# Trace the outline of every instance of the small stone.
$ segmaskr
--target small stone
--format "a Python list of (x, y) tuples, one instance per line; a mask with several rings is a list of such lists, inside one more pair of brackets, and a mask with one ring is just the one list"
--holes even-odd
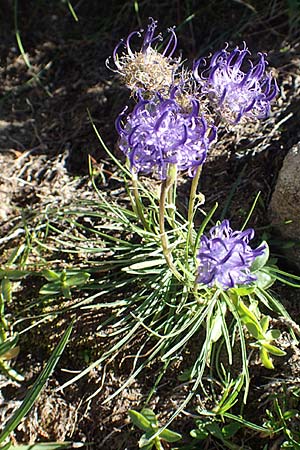
[[(284, 160), (283, 165), (280, 171), (273, 195), (270, 203), (269, 214), (272, 224), (280, 233), (284, 239), (300, 240), (300, 141), (296, 145), (291, 148)], [(293, 254), (296, 263), (300, 264), (300, 247), (294, 249)]]

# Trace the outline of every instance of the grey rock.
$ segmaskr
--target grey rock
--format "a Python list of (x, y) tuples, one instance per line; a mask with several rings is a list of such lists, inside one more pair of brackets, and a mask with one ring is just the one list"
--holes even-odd
[[(300, 141), (296, 145), (291, 148), (284, 160), (283, 165), (280, 171), (273, 195), (270, 203), (269, 214), (272, 224), (280, 233), (283, 238), (287, 239), (298, 240), (300, 241)], [(290, 249), (290, 255), (299, 266), (300, 263), (300, 245)]]

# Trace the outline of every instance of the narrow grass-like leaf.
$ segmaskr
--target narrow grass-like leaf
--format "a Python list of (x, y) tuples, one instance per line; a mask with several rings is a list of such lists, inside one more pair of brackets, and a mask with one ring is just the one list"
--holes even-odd
[(151, 259), (153, 260), (132, 264), (128, 267), (124, 267), (122, 270), (130, 272), (133, 271), (137, 271), (142, 269), (151, 268), (155, 266), (159, 266), (167, 264), (165, 259), (157, 259), (155, 260)]
[(9, 435), (19, 424), (23, 418), (29, 411), (40, 394), (47, 380), (53, 371), (58, 362), (65, 347), (69, 339), (73, 326), (73, 320), (68, 327), (59, 343), (53, 352), (46, 365), (42, 372), (40, 374), (27, 394), (21, 405), (18, 409), (13, 415), (4, 428), (0, 435), (0, 443), (4, 441)]
[(257, 432), (266, 434), (267, 435), (271, 435), (273, 431), (268, 428), (263, 427), (256, 424), (248, 421), (243, 418), (244, 417), (234, 415), (234, 414), (227, 412), (226, 411), (223, 415), (223, 417), (227, 418), (236, 422), (240, 423), (244, 426)]
[[(264, 290), (259, 289), (256, 293), (257, 296), (262, 302), (268, 308), (273, 311), (278, 312), (289, 321), (293, 321), (291, 317), (287, 311), (284, 307), (279, 301), (266, 291)], [(294, 332), (292, 328), (289, 328), (290, 333), (293, 338), (297, 343), (298, 341)]]
[(244, 377), (245, 383), (244, 400), (245, 404), (247, 399), (250, 383), (250, 377), (248, 367), (248, 362), (246, 346), (245, 338), (241, 321), (241, 319), (236, 309), (232, 303), (231, 299), (223, 290), (222, 295), (227, 304), (228, 308), (231, 312), (235, 319), (240, 338), (241, 353), (242, 359), (242, 373)]
[[(287, 273), (276, 268), (272, 267), (268, 267), (268, 270), (270, 273), (275, 275), (276, 279), (289, 286), (297, 288), (300, 288), (300, 277), (296, 275), (289, 273)], [(295, 280), (299, 282), (298, 284), (292, 282), (288, 279), (292, 279)]]
[(64, 448), (68, 448), (66, 447), (72, 448), (72, 442), (66, 442), (68, 441), (64, 442), (54, 442), (38, 443), (25, 445), (21, 445), (13, 446), (9, 447), (9, 450), (58, 450)]
[(243, 178), (247, 165), (245, 164), (239, 174), (237, 178), (233, 184), (228, 194), (224, 203), (224, 206), (220, 215), (219, 220), (222, 221), (225, 219), (231, 204), (232, 200), (237, 189)]
[[(206, 365), (208, 355), (210, 351), (211, 331), (207, 327), (206, 334), (206, 338), (196, 362), (193, 369), (197, 376), (188, 394), (183, 402), (179, 406), (175, 412), (172, 415), (166, 424), (157, 431), (153, 436), (154, 439), (161, 434), (165, 430), (166, 430), (176, 417), (177, 417), (190, 401), (196, 393), (198, 388), (202, 385), (202, 379), (203, 375)], [(197, 370), (194, 369), (197, 367)]]
[(30, 69), (32, 68), (31, 64), (25, 51), (23, 46), (18, 27), (18, 0), (14, 0), (14, 17), (15, 33), (18, 46), (21, 54), (27, 67)]
[(70, 1), (67, 1), (68, 7), (75, 21), (78, 22), (79, 20), (73, 7)]
[(139, 323), (130, 329), (130, 330), (127, 335), (126, 335), (118, 342), (110, 350), (106, 352), (97, 360), (92, 363), (85, 369), (80, 373), (68, 381), (58, 388), (57, 387), (57, 391), (60, 391), (72, 384), (81, 378), (86, 375), (94, 368), (100, 365), (102, 361), (106, 360), (110, 355), (114, 353), (125, 344), (129, 343), (131, 339), (133, 339), (134, 336), (138, 329), (140, 325)]
[(218, 203), (216, 203), (212, 209), (211, 209), (202, 222), (197, 234), (195, 242), (194, 251), (194, 257), (195, 257), (198, 250), (199, 244), (200, 239), (207, 225), (213, 216), (218, 207)]
[(258, 200), (260, 196), (261, 192), (259, 191), (256, 196), (249, 212), (244, 222), (242, 228), (241, 226), (241, 231), (243, 231), (248, 223), (256, 206)]
[(93, 128), (97, 137), (101, 144), (103, 148), (110, 157), (114, 162), (122, 171), (125, 174), (131, 178), (131, 174), (129, 170), (125, 167), (125, 165), (120, 162), (113, 154), (108, 148), (105, 144), (93, 120), (89, 110), (87, 111), (88, 115)]

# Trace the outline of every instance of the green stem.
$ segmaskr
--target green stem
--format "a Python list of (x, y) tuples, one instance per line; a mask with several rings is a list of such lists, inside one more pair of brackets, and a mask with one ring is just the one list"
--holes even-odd
[(175, 211), (176, 207), (175, 203), (176, 199), (177, 175), (177, 169), (175, 165), (174, 165), (170, 167), (169, 174), (171, 181), (171, 183), (168, 189), (167, 196), (167, 200), (169, 207), (168, 215), (170, 219), (170, 225), (174, 228), (176, 228), (175, 221), (174, 222), (175, 216)]
[(197, 189), (200, 177), (202, 170), (202, 165), (199, 165), (197, 169), (196, 173), (192, 181), (190, 193), (188, 212), (188, 238), (191, 244), (192, 245), (193, 245), (193, 241), (192, 236), (193, 225), (194, 209), (197, 191)]
[(145, 229), (149, 231), (149, 227), (147, 222), (145, 218), (144, 211), (143, 203), (142, 203), (138, 190), (137, 180), (133, 175), (132, 180), (132, 181), (134, 200), (134, 208)]
[(168, 190), (170, 186), (170, 179), (162, 180), (161, 189), (159, 207), (159, 225), (161, 242), (164, 256), (169, 267), (177, 279), (180, 280), (182, 279), (181, 275), (178, 271), (174, 265), (172, 255), (170, 250), (166, 232), (165, 229), (165, 207)]
[[(196, 173), (192, 181), (191, 189), (190, 194), (188, 212), (188, 241), (189, 241), (191, 245), (193, 245), (192, 232), (194, 224), (193, 222), (194, 216), (194, 210), (195, 202), (197, 194), (197, 189), (203, 165), (202, 164), (198, 166)], [(218, 126), (220, 122), (220, 118), (217, 118), (214, 124), (216, 128)], [(210, 138), (213, 132), (213, 128), (212, 130), (211, 128), (208, 134), (208, 138)]]

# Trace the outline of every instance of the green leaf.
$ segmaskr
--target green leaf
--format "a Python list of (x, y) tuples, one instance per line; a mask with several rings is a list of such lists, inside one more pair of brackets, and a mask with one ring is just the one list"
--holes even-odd
[(237, 305), (237, 309), (239, 314), (244, 322), (252, 322), (258, 325), (258, 321), (256, 317), (245, 304), (241, 301), (239, 301), (239, 302)]
[(152, 431), (153, 431), (150, 421), (140, 413), (134, 410), (129, 410), (128, 413), (132, 423), (140, 429), (147, 432)]
[(139, 448), (143, 449), (144, 450), (152, 449), (154, 444), (155, 444), (155, 440), (151, 438), (153, 437), (154, 431), (151, 431), (144, 434), (143, 434), (139, 441)]
[(86, 272), (80, 272), (79, 274), (67, 276), (65, 281), (64, 282), (66, 286), (71, 287), (81, 286), (85, 284), (86, 284), (90, 277), (90, 274)]
[(211, 338), (212, 342), (217, 342), (222, 335), (222, 331), (223, 319), (224, 318), (226, 314), (227, 306), (225, 302), (224, 301), (218, 308), (211, 322)]
[(10, 303), (12, 300), (12, 293), (11, 284), (10, 280), (6, 277), (5, 276), (2, 280), (1, 285), (1, 293), (3, 298), (6, 303)]
[(274, 369), (274, 367), (271, 359), (270, 359), (268, 351), (263, 347), (261, 347), (260, 350), (260, 357), (261, 361), (265, 368), (270, 369)]
[(262, 255), (257, 257), (252, 264), (250, 269), (252, 273), (255, 273), (264, 267), (267, 262), (268, 261), (270, 252), (269, 251), (269, 247), (266, 241), (263, 241), (261, 245), (265, 245), (267, 247)]
[[(13, 369), (10, 366), (4, 359), (4, 357), (7, 355), (3, 355), (2, 358), (2, 360), (0, 360), (0, 369), (5, 375), (13, 380), (20, 382), (24, 381), (24, 377)], [(1, 440), (0, 442), (1, 444)]]
[(152, 424), (156, 426), (158, 426), (158, 422), (157, 418), (155, 414), (151, 409), (147, 408), (143, 408), (141, 411), (141, 414)]
[(280, 330), (274, 329), (270, 330), (265, 334), (265, 339), (269, 341), (272, 341), (278, 339), (281, 335), (281, 334)]
[(152, 450), (153, 448), (154, 443), (152, 442), (149, 443), (141, 446), (140, 447), (141, 443), (140, 444), (141, 440), (140, 440), (139, 444), (139, 448), (141, 448), (143, 450)]
[(242, 425), (236, 422), (231, 422), (230, 424), (226, 425), (222, 428), (222, 433), (224, 437), (225, 438), (227, 439), (233, 437), (242, 427)]
[(284, 419), (287, 420), (291, 419), (292, 418), (297, 416), (299, 412), (299, 411), (295, 409), (296, 410), (289, 410), (284, 412), (283, 415)]
[(53, 271), (48, 269), (44, 269), (42, 272), (42, 274), (46, 279), (47, 281), (52, 282), (50, 281), (55, 281), (60, 280), (60, 274), (57, 273)]
[(0, 269), (0, 279), (2, 279), (6, 277), (10, 279), (11, 280), (18, 280), (24, 278), (32, 272), (23, 270), (3, 269)]
[(19, 335), (16, 333), (15, 335), (7, 339), (2, 343), (0, 343), (0, 357), (5, 354), (16, 346), (19, 338)]
[(159, 438), (164, 440), (168, 442), (175, 442), (181, 439), (182, 439), (182, 437), (179, 433), (172, 431), (168, 429), (164, 429), (159, 435)]
[(257, 278), (256, 282), (255, 280), (255, 285), (259, 288), (265, 290), (269, 289), (274, 283), (276, 281), (276, 277), (267, 271), (267, 268), (264, 268), (264, 269), (255, 273), (255, 275)]
[(53, 295), (61, 293), (61, 281), (59, 280), (60, 281), (56, 281), (49, 283), (44, 284), (41, 288), (39, 292), (40, 295)]
[(207, 424), (207, 428), (211, 435), (216, 437), (221, 440), (223, 440), (223, 436), (219, 426), (214, 422)]
[(69, 339), (73, 326), (73, 320), (68, 327), (62, 338), (49, 359), (45, 367), (36, 380), (32, 388), (28, 391), (26, 396), (21, 405), (8, 422), (0, 435), (0, 443), (2, 443), (9, 435), (19, 424), (23, 418), (29, 411), (40, 394), (47, 380), (53, 371), (56, 366), (65, 347)]
[(229, 419), (235, 421), (239, 422), (242, 426), (243, 427), (248, 427), (248, 428), (260, 433), (267, 433), (270, 435), (271, 433), (269, 429), (265, 427), (260, 426), (254, 423), (248, 421), (242, 418), (241, 416), (237, 416), (228, 412), (227, 411), (224, 415), (224, 417)]
[(63, 284), (62, 282), (61, 289), (62, 293), (65, 298), (70, 299), (72, 298), (71, 292), (69, 288), (66, 284), (65, 281)]
[(195, 430), (191, 430), (190, 434), (191, 436), (192, 437), (199, 440), (203, 440), (207, 438), (209, 434), (206, 430), (197, 430), (193, 429)]
[(263, 339), (264, 337), (261, 332), (259, 327), (254, 323), (251, 321), (248, 322), (243, 320), (243, 321), (247, 328), (250, 334), (257, 339)]
[(235, 290), (233, 291), (239, 296), (245, 296), (249, 295), (253, 293), (255, 289), (255, 287), (251, 286), (242, 286), (244, 287), (232, 288), (231, 291)]
[(262, 345), (267, 351), (273, 355), (278, 356), (282, 356), (286, 355), (286, 352), (278, 348), (271, 344), (267, 343), (263, 343)]
[(189, 381), (191, 380), (191, 376), (192, 370), (193, 369), (190, 368), (186, 369), (177, 377), (179, 381), (184, 381), (182, 382)]
[(154, 445), (154, 442), (151, 442), (144, 445), (142, 443), (142, 439), (140, 439), (139, 444), (139, 448), (141, 448), (143, 450), (152, 450)]
[(268, 329), (270, 320), (270, 317), (268, 316), (263, 316), (260, 321), (260, 325), (264, 333), (266, 333)]

